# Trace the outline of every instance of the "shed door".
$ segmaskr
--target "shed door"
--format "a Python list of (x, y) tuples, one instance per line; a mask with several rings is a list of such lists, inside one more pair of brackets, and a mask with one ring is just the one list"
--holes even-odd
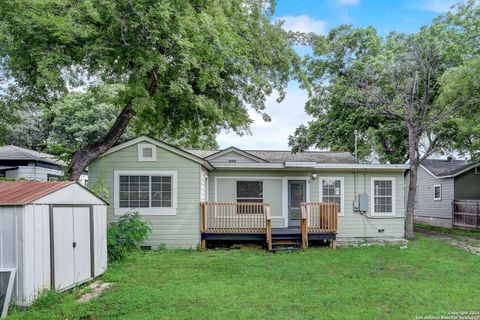
[(52, 263), (53, 267), (52, 280), (53, 288), (61, 290), (71, 287), (90, 278), (91, 276), (91, 253), (90, 224), (90, 211), (89, 207), (54, 207), (52, 209), (52, 239), (53, 256)]

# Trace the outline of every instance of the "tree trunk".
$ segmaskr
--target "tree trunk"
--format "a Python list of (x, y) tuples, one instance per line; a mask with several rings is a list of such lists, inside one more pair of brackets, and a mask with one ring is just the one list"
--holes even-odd
[(67, 169), (67, 173), (70, 181), (77, 181), (88, 165), (94, 160), (113, 146), (120, 138), (125, 131), (131, 118), (132, 118), (134, 114), (132, 101), (130, 101), (123, 109), (110, 129), (101, 139), (89, 145), (85, 146), (75, 153)]
[(414, 159), (410, 163), (409, 178), (409, 182), (407, 200), (407, 207), (405, 219), (405, 235), (406, 239), (412, 239), (414, 236), (414, 231), (413, 227), (414, 221), (414, 215), (415, 197), (417, 189), (418, 168), (419, 164), (419, 159)]
[(418, 139), (417, 132), (409, 121), (408, 128), (408, 149), (410, 169), (409, 170), (409, 185), (407, 199), (407, 204), (405, 220), (405, 239), (413, 239), (414, 235), (414, 231), (413, 227), (414, 221), (414, 212), (415, 198), (417, 186), (418, 170), (420, 159), (418, 152)]

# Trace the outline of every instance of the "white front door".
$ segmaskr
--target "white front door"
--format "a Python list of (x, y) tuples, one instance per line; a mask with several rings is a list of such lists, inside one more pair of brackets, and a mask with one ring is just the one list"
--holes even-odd
[(53, 277), (53, 282), (54, 288), (60, 290), (68, 288), (85, 281), (91, 277), (91, 244), (90, 221), (90, 207), (54, 207), (52, 208), (53, 230)]

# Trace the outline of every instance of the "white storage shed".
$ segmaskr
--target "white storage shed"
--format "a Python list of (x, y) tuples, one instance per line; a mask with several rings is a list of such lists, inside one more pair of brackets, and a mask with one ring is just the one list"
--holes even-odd
[(104, 273), (107, 266), (107, 203), (80, 184), (67, 181), (55, 182), (33, 181), (0, 182), (0, 268), (16, 268), (16, 274), (12, 297), (18, 305), (25, 306), (31, 304), (40, 291), (50, 288), (64, 290), (85, 282)]

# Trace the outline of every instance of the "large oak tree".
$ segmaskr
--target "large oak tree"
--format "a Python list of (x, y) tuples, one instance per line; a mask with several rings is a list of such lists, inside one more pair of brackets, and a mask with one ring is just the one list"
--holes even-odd
[(289, 35), (281, 29), (281, 24), (271, 22), (275, 1), (243, 0), (177, 0), (173, 1), (153, 0), (85, 0), (81, 1), (59, 0), (2, 0), (0, 4), (0, 49), (2, 73), (12, 84), (20, 89), (24, 98), (41, 105), (50, 105), (62, 97), (72, 88), (86, 88), (92, 83), (120, 84), (124, 86), (118, 100), (121, 110), (109, 131), (94, 142), (83, 147), (74, 154), (68, 169), (69, 179), (76, 180), (88, 164), (118, 141), (133, 117), (141, 132), (177, 137), (187, 130), (191, 140), (216, 135), (222, 127), (240, 132), (247, 130), (250, 123), (247, 107), (263, 113), (266, 96), (277, 90), (283, 99), (285, 88), (291, 77), (299, 72), (297, 65), (298, 57), (291, 47)]

